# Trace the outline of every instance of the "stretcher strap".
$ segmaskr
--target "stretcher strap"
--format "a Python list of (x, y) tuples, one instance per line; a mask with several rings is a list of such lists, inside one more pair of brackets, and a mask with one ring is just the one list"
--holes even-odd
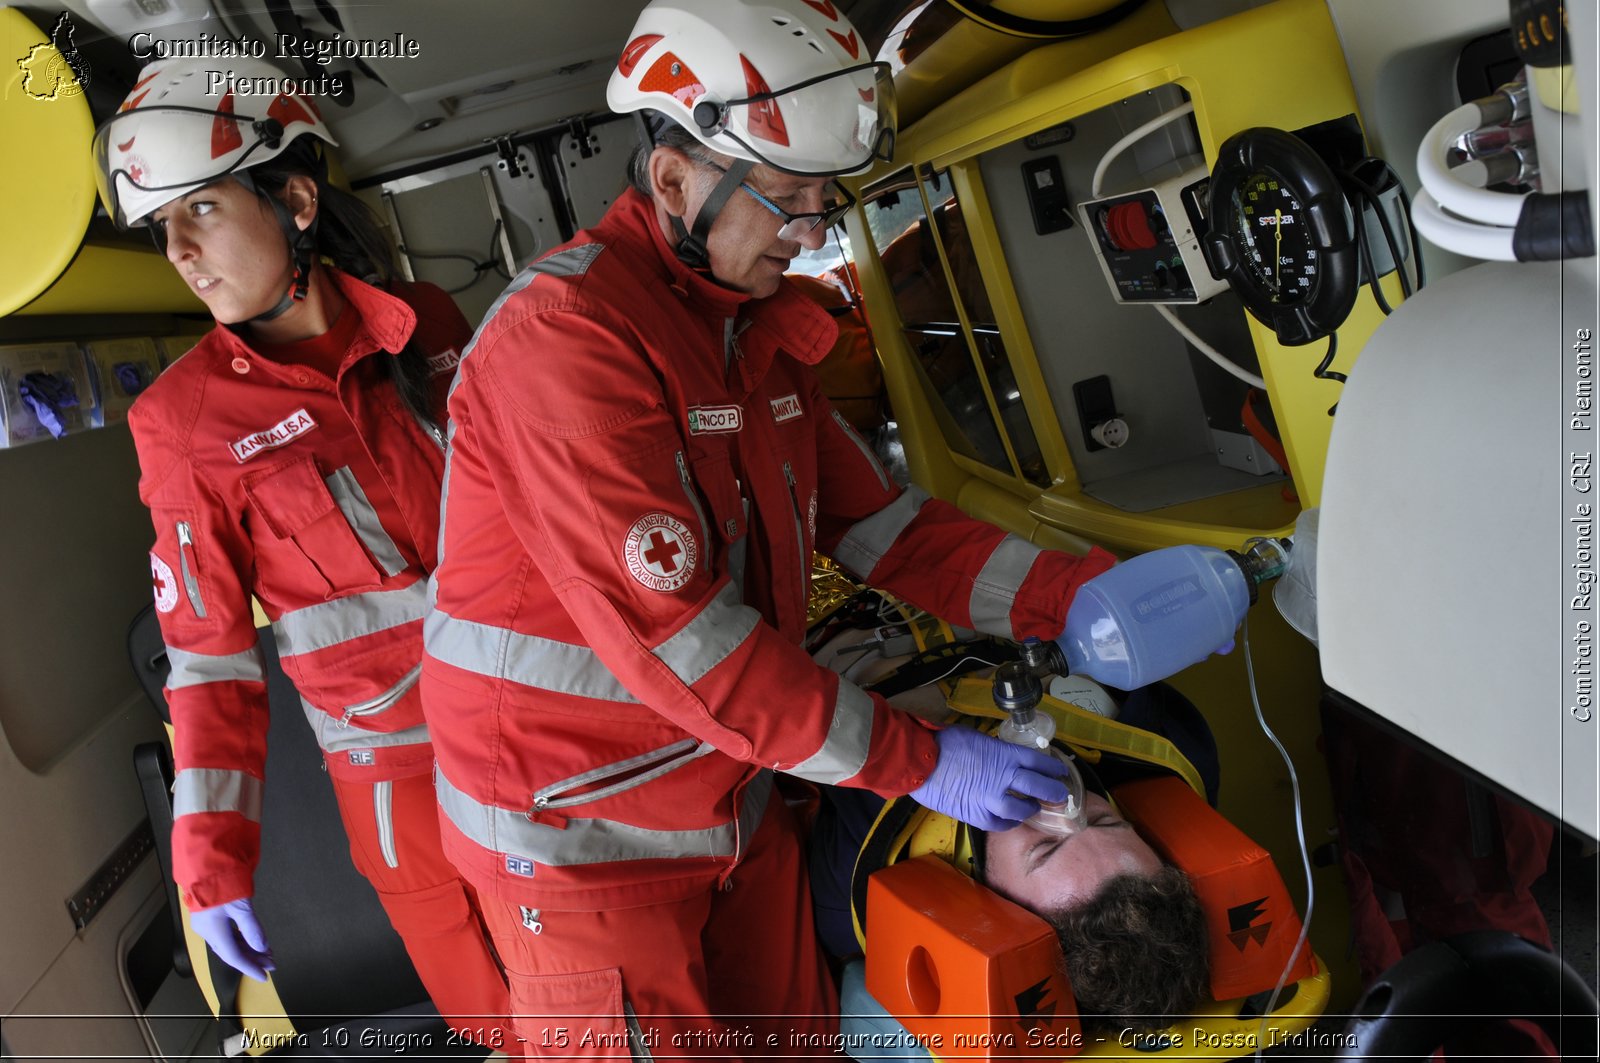
[[(1113, 753), (1159, 767), (1180, 777), (1198, 794), (1205, 796), (1204, 785), (1196, 768), (1170, 741), (1153, 733), (1119, 723), (1047, 695), (1041, 704), (1056, 720), (1058, 727), (1056, 738), (1074, 747), (1099, 753)], [(993, 704), (992, 685), (986, 680), (962, 678), (947, 701), (952, 708), (967, 715), (1004, 720), (1005, 714)]]

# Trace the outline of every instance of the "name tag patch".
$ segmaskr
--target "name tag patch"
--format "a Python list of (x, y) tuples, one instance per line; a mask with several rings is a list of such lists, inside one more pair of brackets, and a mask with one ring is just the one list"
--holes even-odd
[(452, 371), (458, 366), (461, 360), (461, 355), (454, 347), (426, 359), (430, 377)]
[(771, 407), (775, 423), (782, 423), (803, 416), (803, 409), (797, 394), (791, 394), (783, 397), (771, 400)]
[(737, 433), (742, 430), (742, 408), (736, 405), (728, 406), (690, 407), (687, 411), (687, 423), (691, 434)]
[(238, 463), (244, 463), (260, 453), (287, 445), (316, 427), (316, 423), (302, 407), (272, 427), (248, 435), (230, 444), (231, 450)]

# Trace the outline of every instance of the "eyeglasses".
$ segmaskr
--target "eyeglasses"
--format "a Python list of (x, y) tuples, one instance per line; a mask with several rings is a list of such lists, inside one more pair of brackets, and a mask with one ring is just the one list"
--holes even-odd
[[(835, 200), (834, 204), (823, 211), (794, 213), (786, 210), (746, 182), (740, 182), (740, 188), (773, 213), (783, 220), (777, 234), (779, 239), (787, 241), (799, 241), (819, 226), (830, 227), (839, 223), (856, 203), (854, 196), (838, 182), (829, 181), (825, 189), (824, 197), (831, 195)], [(703, 164), (722, 173), (727, 174), (727, 169), (713, 162), (702, 160)]]

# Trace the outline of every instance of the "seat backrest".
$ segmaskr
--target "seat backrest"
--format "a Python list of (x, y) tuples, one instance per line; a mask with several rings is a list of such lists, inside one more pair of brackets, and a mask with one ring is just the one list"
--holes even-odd
[[(271, 946), (276, 966), (272, 981), (286, 1015), (298, 1031), (317, 1030), (335, 1021), (375, 1015), (429, 1000), (372, 887), (354, 868), (332, 789), (297, 691), (280, 666), (271, 630), (258, 630), (266, 672), (271, 719), (261, 825), (261, 856), (255, 879), (255, 907)], [(135, 672), (163, 718), (171, 723), (162, 688), (170, 669), (153, 608), (145, 607), (131, 626), (128, 642)], [(235, 1001), (222, 1001), (223, 1011), (237, 1011)]]

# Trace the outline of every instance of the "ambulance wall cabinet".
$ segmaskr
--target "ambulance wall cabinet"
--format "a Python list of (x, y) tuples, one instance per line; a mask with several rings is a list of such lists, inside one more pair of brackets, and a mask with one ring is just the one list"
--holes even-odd
[(98, 423), (99, 411), (87, 362), (79, 346), (70, 342), (0, 346), (0, 447), (11, 447), (87, 430)]

